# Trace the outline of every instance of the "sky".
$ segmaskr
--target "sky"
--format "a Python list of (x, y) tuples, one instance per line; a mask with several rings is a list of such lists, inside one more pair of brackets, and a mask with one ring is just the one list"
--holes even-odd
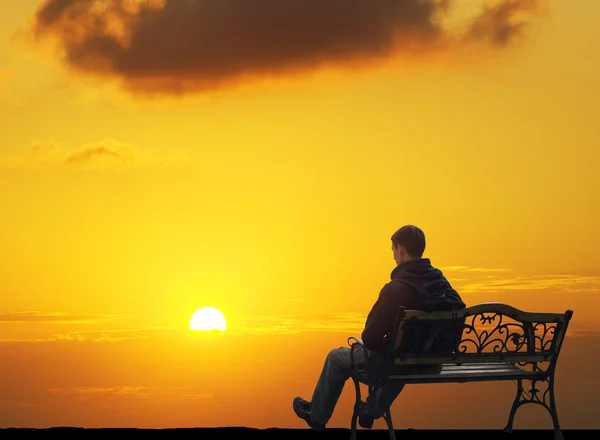
[[(216, 1), (131, 0), (125, 1), (21, 0), (0, 5), (0, 227), (2, 242), (0, 249), (0, 427), (193, 427), (198, 426), (307, 427), (290, 409), (294, 396), (310, 397), (327, 353), (361, 332), (367, 315), (395, 265), (390, 248), (390, 235), (405, 223), (419, 225), (427, 236), (426, 257), (443, 272), (468, 305), (500, 301), (530, 312), (575, 312), (557, 369), (557, 405), (563, 429), (600, 428), (597, 374), (600, 322), (596, 310), (600, 297), (599, 164), (600, 28), (595, 25), (600, 6), (596, 0), (497, 1), (484, 8), (481, 0), (454, 1), (447, 12), (438, 1)], [(515, 392), (511, 383), (416, 385), (403, 391), (392, 411), (397, 428), (503, 428)], [(227, 331), (216, 334), (190, 331), (189, 317), (204, 305), (220, 309), (227, 320)], [(550, 417), (539, 408), (523, 407), (516, 416), (515, 428), (551, 429)], [(349, 382), (328, 427), (348, 427), (354, 394)], [(460, 392), (462, 405), (446, 406)], [(444, 408), (439, 418), (430, 418), (432, 408)]]

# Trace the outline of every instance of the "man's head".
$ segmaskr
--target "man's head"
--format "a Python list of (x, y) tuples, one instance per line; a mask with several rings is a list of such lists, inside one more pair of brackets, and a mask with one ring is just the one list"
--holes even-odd
[(425, 235), (421, 229), (413, 225), (404, 225), (391, 236), (394, 259), (398, 265), (406, 261), (422, 258), (426, 245)]

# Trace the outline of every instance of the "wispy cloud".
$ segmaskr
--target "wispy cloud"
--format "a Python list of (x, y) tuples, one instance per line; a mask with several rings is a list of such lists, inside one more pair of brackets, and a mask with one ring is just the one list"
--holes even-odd
[(87, 143), (77, 148), (69, 148), (53, 142), (34, 142), (31, 148), (15, 154), (0, 156), (0, 168), (13, 169), (75, 168), (92, 168), (96, 169), (157, 167), (164, 168), (186, 165), (190, 159), (185, 151), (169, 155), (157, 155), (125, 143), (110, 139)]
[[(280, 335), (295, 334), (307, 332), (339, 332), (347, 334), (361, 332), (366, 319), (366, 313), (315, 313), (266, 315), (249, 317), (244, 321), (237, 323), (232, 323), (227, 327), (226, 335), (231, 336), (256, 335)], [(147, 327), (123, 329), (103, 329), (77, 330), (68, 332), (54, 333), (46, 337), (30, 338), (10, 338), (0, 339), (0, 342), (9, 343), (25, 342), (30, 343), (57, 342), (73, 342), (110, 343), (140, 339), (148, 339), (165, 336), (169, 331), (181, 331), (181, 329), (165, 326), (151, 326)]]
[(128, 399), (134, 399), (175, 398), (179, 400), (209, 400), (213, 398), (212, 394), (203, 392), (197, 389), (159, 388), (140, 386), (124, 385), (126, 386), (98, 387), (87, 387), (57, 388), (49, 389), (48, 392), (55, 395), (73, 395), (89, 397), (114, 397)]
[(440, 270), (452, 272), (453, 271), (458, 272), (462, 271), (463, 272), (478, 272), (482, 273), (493, 272), (507, 272), (511, 270), (503, 268), (484, 268), (456, 265), (453, 266), (448, 266), (440, 267)]
[[(509, 269), (499, 268), (482, 268), (463, 266), (448, 266), (439, 268), (445, 272), (450, 281), (463, 293), (521, 291), (537, 291), (550, 290), (568, 292), (600, 292), (600, 275), (554, 274), (519, 275)], [(455, 272), (459, 277), (454, 277)]]
[(0, 342), (28, 342), (32, 343), (39, 342), (53, 342), (62, 341), (85, 342), (115, 342), (138, 339), (144, 339), (150, 337), (158, 332), (168, 330), (172, 330), (172, 328), (163, 326), (155, 326), (153, 327), (148, 327), (125, 329), (89, 330), (80, 330), (62, 333), (55, 333), (48, 337), (32, 338), (16, 338), (0, 339)]
[(121, 315), (109, 314), (81, 315), (73, 315), (65, 313), (53, 312), (29, 311), (21, 311), (19, 312), (12, 312), (0, 313), (0, 322), (21, 323), (30, 323), (32, 322), (50, 324), (91, 324), (118, 319)]
[(36, 404), (20, 401), (13, 401), (5, 399), (0, 399), (0, 409), (3, 410), (16, 409), (14, 408), (25, 409), (30, 409), (35, 408), (38, 406)]
[(564, 274), (558, 274), (556, 275), (543, 275), (519, 276), (512, 278), (488, 278), (466, 283), (462, 286), (462, 292), (500, 292), (509, 290), (513, 291), (518, 290), (536, 291), (549, 290), (569, 292), (600, 292), (600, 276), (583, 276)]
[(567, 336), (572, 337), (599, 337), (600, 335), (600, 330), (580, 329), (568, 329), (567, 332)]
[(148, 337), (153, 333), (164, 330), (169, 330), (169, 327), (163, 327), (158, 326), (154, 327), (148, 327), (128, 329), (93, 330), (87, 331), (74, 331), (66, 333), (61, 333), (53, 335), (53, 340), (64, 341), (79, 341), (102, 342), (113, 342), (136, 339), (144, 339)]
[(249, 319), (241, 325), (228, 329), (228, 333), (239, 334), (295, 334), (305, 332), (336, 332), (349, 333), (362, 331), (366, 317), (366, 313), (310, 313), (305, 314), (284, 314), (268, 316), (257, 316)]

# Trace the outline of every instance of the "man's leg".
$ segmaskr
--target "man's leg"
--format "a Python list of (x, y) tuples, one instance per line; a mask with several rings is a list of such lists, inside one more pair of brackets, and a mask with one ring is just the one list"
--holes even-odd
[(351, 375), (353, 362), (356, 369), (363, 369), (367, 366), (368, 355), (364, 348), (357, 344), (354, 349), (343, 347), (331, 350), (328, 354), (318, 381), (313, 394), (311, 402), (307, 402), (300, 398), (294, 399), (294, 409), (297, 415), (307, 421), (307, 423), (315, 429), (324, 427), (331, 417), (346, 382)]
[[(373, 393), (368, 396), (365, 403), (366, 414), (362, 417), (371, 417), (375, 419), (382, 417), (391, 406), (406, 384), (401, 382), (393, 382), (386, 386), (375, 389)], [(418, 371), (425, 374), (439, 374), (442, 370), (442, 365), (428, 365), (426, 366), (421, 366)], [(409, 374), (405, 369), (404, 374)]]
[[(331, 417), (346, 382), (351, 375), (352, 361), (350, 348), (341, 347), (331, 350), (328, 354), (319, 379), (316, 386), (311, 400), (312, 418), (315, 422), (326, 425)], [(362, 369), (366, 365), (367, 355), (361, 346), (357, 346), (353, 354), (355, 368)]]
[(366, 398), (366, 408), (369, 415), (370, 415), (375, 419), (381, 418), (391, 406), (394, 401), (403, 389), (406, 384), (394, 382), (386, 386), (378, 388)]

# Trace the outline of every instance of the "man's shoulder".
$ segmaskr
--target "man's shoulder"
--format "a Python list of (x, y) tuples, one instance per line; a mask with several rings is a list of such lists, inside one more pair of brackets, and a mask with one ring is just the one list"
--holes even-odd
[(434, 277), (414, 277), (409, 279), (407, 278), (396, 278), (392, 279), (384, 285), (383, 290), (393, 292), (414, 292), (416, 293), (424, 290), (439, 289), (438, 285), (444, 288), (452, 288), (452, 286), (445, 276), (440, 272), (438, 276)]
[(393, 279), (387, 282), (383, 287), (382, 291), (389, 292), (410, 292), (415, 291), (419, 289), (419, 283), (404, 279), (398, 278), (397, 279)]

